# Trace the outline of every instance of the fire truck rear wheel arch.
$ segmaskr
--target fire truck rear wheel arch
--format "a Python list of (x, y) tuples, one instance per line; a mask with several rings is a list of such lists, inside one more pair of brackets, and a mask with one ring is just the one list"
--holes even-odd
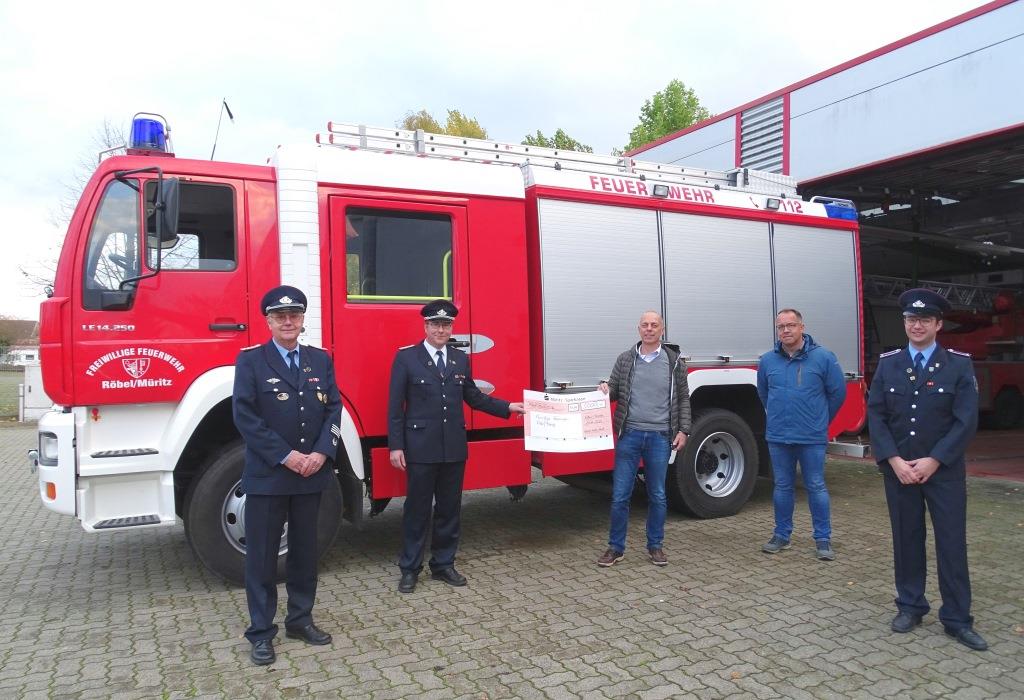
[(992, 426), (996, 429), (1005, 430), (1017, 427), (1024, 421), (1024, 398), (1019, 390), (1015, 387), (1003, 387), (994, 399), (991, 420)]
[(721, 409), (706, 409), (695, 412), (691, 433), (684, 448), (670, 467), (666, 482), (666, 493), (669, 504), (676, 510), (701, 518), (713, 518), (735, 515), (748, 500), (755, 486), (758, 473), (759, 453), (758, 444), (753, 431), (746, 421), (734, 412)]
[[(244, 520), (244, 496), (239, 489), (244, 459), (244, 446), (241, 441), (236, 441), (212, 456), (192, 480), (185, 501), (183, 517), (186, 535), (194, 553), (204, 566), (229, 583), (241, 586), (244, 582)], [(318, 527), (318, 548), (320, 557), (330, 549), (339, 531), (342, 511), (342, 493), (338, 479), (330, 481), (331, 486), (324, 492), (321, 502)], [(286, 546), (283, 542), (278, 562), (278, 580), (283, 582)]]

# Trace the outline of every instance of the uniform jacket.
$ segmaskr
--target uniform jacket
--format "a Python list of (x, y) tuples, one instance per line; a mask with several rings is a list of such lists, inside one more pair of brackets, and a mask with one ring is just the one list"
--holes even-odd
[(790, 444), (820, 444), (828, 441), (828, 426), (841, 408), (846, 396), (846, 383), (837, 359), (832, 352), (817, 344), (809, 334), (803, 334), (804, 346), (791, 358), (782, 347), (781, 341), (777, 341), (775, 348), (761, 356), (757, 373), (758, 394), (765, 408), (767, 422), (766, 441)]
[[(680, 355), (678, 346), (662, 343), (661, 347), (666, 353), (672, 372), (672, 379), (670, 387), (670, 440), (679, 432), (689, 434), (691, 427), (691, 415), (686, 364)], [(610, 401), (618, 401), (613, 419), (616, 435), (620, 438), (627, 421), (633, 373), (637, 362), (641, 361), (637, 353), (640, 341), (630, 349), (620, 354), (617, 359), (608, 380)]]
[(509, 402), (488, 396), (481, 392), (472, 379), (468, 357), (464, 352), (448, 346), (447, 360), (443, 377), (421, 342), (399, 350), (393, 362), (390, 379), (388, 413), (388, 446), (390, 450), (404, 450), (407, 462), (422, 463), (457, 462), (466, 460), (468, 452), (463, 407), (463, 402), (478, 410), (504, 418), (510, 415)]
[[(300, 347), (299, 387), (294, 384), (291, 372), (271, 340), (263, 345), (241, 351), (236, 360), (233, 400), (234, 421), (245, 442), (245, 464), (242, 479), (243, 491), (258, 495), (290, 495), (322, 491), (335, 477), (332, 468), (340, 435), (341, 402), (332, 362), (324, 350), (308, 346)], [(319, 471), (308, 477), (302, 477), (278, 462), (293, 449), (305, 454), (319, 452), (328, 456), (328, 460)]]
[(941, 463), (932, 479), (963, 479), (965, 475), (965, 451), (977, 428), (978, 392), (970, 356), (937, 346), (923, 372), (916, 373), (908, 348), (882, 354), (871, 384), (868, 402), (868, 418), (872, 452), (882, 471), (891, 470), (887, 460), (896, 455), (908, 460), (931, 456)]

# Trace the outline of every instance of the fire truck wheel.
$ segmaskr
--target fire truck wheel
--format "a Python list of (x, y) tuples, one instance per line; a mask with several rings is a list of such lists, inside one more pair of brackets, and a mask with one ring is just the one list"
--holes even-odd
[[(192, 479), (186, 498), (183, 519), (187, 538), (198, 559), (211, 571), (231, 584), (241, 586), (244, 582), (245, 538), (244, 534), (245, 496), (239, 487), (244, 460), (244, 445), (236, 443), (214, 456), (200, 473)], [(329, 550), (337, 535), (341, 524), (342, 498), (339, 483), (335, 478), (324, 492), (321, 501), (318, 524), (318, 550), (321, 557)], [(278, 562), (278, 581), (284, 580), (287, 545), (287, 524), (284, 530)]]
[(669, 469), (666, 481), (667, 500), (673, 509), (699, 518), (713, 518), (735, 515), (748, 500), (755, 486), (758, 472), (758, 448), (753, 432), (743, 419), (733, 412), (719, 409), (710, 409), (697, 414), (685, 446)]
[(995, 429), (1006, 430), (1019, 426), (1024, 418), (1024, 399), (1018, 389), (1008, 387), (1002, 389), (995, 398), (993, 404), (992, 425)]

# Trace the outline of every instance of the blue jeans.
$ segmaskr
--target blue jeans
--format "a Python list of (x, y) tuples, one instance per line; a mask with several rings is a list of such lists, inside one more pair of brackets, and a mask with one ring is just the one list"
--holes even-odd
[(667, 432), (643, 431), (626, 429), (616, 444), (613, 478), (609, 548), (624, 553), (629, 514), (630, 503), (641, 457), (644, 463), (645, 481), (649, 500), (646, 535), (648, 549), (662, 548), (666, 511), (665, 481), (671, 445)]
[(804, 485), (807, 492), (815, 540), (831, 540), (830, 501), (824, 478), (826, 444), (789, 444), (769, 442), (768, 446), (771, 458), (774, 480), (773, 500), (775, 523), (774, 535), (788, 541), (791, 537), (793, 526), (794, 494), (796, 466), (799, 461)]

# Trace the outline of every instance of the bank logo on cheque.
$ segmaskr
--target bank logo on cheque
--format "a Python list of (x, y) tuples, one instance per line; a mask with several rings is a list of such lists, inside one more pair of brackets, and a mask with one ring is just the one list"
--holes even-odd
[[(93, 377), (97, 375), (110, 377), (109, 373), (117, 364), (100, 372), (106, 364), (119, 360), (127, 379), (102, 379), (99, 387), (103, 389), (138, 389), (173, 386), (173, 379), (164, 377), (156, 378), (144, 378), (151, 368), (155, 370), (163, 367), (159, 363), (153, 364), (159, 359), (177, 374), (183, 373), (185, 365), (173, 355), (155, 348), (137, 347), (127, 347), (108, 352), (95, 360), (85, 371), (86, 376)], [(119, 373), (115, 371), (115, 376)]]

